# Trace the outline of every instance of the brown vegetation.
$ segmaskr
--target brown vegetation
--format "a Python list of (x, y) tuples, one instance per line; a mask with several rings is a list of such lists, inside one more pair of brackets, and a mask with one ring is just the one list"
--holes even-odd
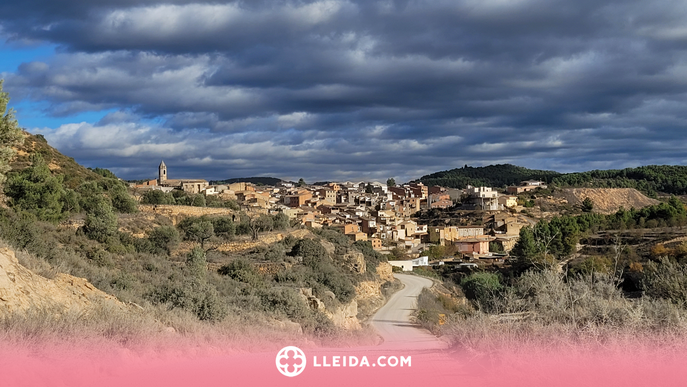
[(628, 188), (566, 188), (557, 190), (554, 194), (554, 197), (564, 199), (571, 205), (575, 207), (581, 207), (584, 200), (588, 198), (592, 200), (594, 211), (605, 214), (610, 214), (615, 212), (622, 207), (626, 209), (633, 208), (637, 209), (660, 203), (659, 201), (647, 197), (636, 189)]

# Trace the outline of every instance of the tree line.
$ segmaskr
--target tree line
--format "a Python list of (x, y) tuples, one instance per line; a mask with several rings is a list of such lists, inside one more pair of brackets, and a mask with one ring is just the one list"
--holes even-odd
[(687, 166), (668, 166), (654, 165), (614, 170), (597, 170), (562, 174), (554, 171), (534, 170), (508, 164), (501, 164), (482, 167), (464, 167), (435, 173), (424, 176), (419, 179), (423, 184), (431, 186), (436, 185), (453, 188), (464, 189), (467, 185), (480, 186), (505, 187), (511, 185), (518, 185), (521, 181), (530, 180), (538, 180), (546, 182), (556, 187), (616, 188), (634, 188), (652, 197), (659, 193), (682, 195), (687, 194)]
[(619, 188), (634, 188), (652, 196), (659, 192), (670, 194), (681, 195), (687, 194), (687, 166), (671, 166), (651, 165), (634, 168), (629, 168), (618, 170), (595, 170), (586, 172), (570, 173), (555, 177), (552, 181), (554, 185), (561, 187)]
[(419, 181), (426, 185), (431, 186), (437, 185), (452, 188), (464, 189), (467, 185), (478, 186), (505, 187), (511, 185), (516, 185), (525, 180), (538, 180), (549, 182), (562, 174), (554, 171), (534, 170), (509, 164), (501, 164), (481, 167), (473, 167), (465, 165), (464, 167), (435, 173), (421, 177)]
[(683, 226), (687, 224), (687, 211), (684, 204), (674, 196), (669, 201), (640, 209), (628, 209), (620, 208), (616, 213), (608, 215), (593, 213), (586, 213), (576, 216), (565, 216), (555, 217), (548, 221), (542, 220), (533, 227), (525, 227), (521, 229), (519, 239), (511, 252), (513, 256), (517, 257), (518, 261), (526, 266), (549, 259), (560, 259), (573, 253), (579, 240), (591, 233), (603, 230), (618, 230), (638, 228), (649, 228), (675, 226)]

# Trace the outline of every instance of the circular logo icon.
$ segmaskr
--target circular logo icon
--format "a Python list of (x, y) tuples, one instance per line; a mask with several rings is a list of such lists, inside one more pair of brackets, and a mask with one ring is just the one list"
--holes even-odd
[(276, 358), (276, 366), (279, 372), (288, 377), (294, 377), (302, 373), (306, 366), (306, 357), (302, 350), (294, 346), (288, 346), (279, 351)]

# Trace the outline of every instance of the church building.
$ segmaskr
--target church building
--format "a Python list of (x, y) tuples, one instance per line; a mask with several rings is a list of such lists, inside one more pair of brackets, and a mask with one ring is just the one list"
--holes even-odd
[(163, 160), (159, 166), (158, 186), (169, 187), (182, 190), (189, 193), (198, 194), (205, 190), (209, 185), (208, 181), (201, 179), (168, 179), (168, 174), (167, 167)]

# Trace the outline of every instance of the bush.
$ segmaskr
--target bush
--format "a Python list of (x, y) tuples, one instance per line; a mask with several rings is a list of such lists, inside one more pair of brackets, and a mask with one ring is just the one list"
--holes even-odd
[(86, 257), (92, 261), (98, 266), (105, 267), (114, 267), (114, 263), (111, 257), (109, 252), (99, 248), (87, 252)]
[(188, 274), (194, 282), (198, 283), (202, 283), (206, 281), (207, 264), (206, 255), (205, 251), (201, 248), (196, 246), (191, 250), (187, 256), (187, 259), (185, 263), (185, 269)]
[(154, 304), (166, 304), (170, 309), (175, 308), (179, 308), (187, 310), (195, 314), (199, 320), (214, 321), (221, 321), (227, 314), (227, 308), (222, 302), (216, 289), (206, 284), (196, 285), (194, 286), (190, 284), (183, 285), (175, 284), (169, 282), (155, 289), (147, 294), (146, 298)]
[(227, 276), (239, 282), (245, 283), (253, 287), (259, 287), (264, 285), (264, 279), (249, 262), (243, 259), (239, 258), (221, 267), (218, 271), (219, 274)]
[(176, 226), (183, 231), (183, 239), (194, 241), (201, 243), (201, 246), (204, 246), (205, 241), (211, 238), (215, 235), (212, 221), (207, 217), (203, 216), (198, 218), (190, 217), (184, 219)]
[(286, 230), (290, 225), (290, 221), (289, 217), (285, 214), (281, 212), (273, 216), (273, 221), (274, 229), (279, 230)]
[(221, 198), (217, 195), (210, 195), (205, 197), (207, 207), (220, 207), (229, 208), (236, 211), (240, 211), (240, 207), (236, 201), (232, 200), (225, 200)]
[(474, 301), (482, 307), (485, 308), (489, 308), (493, 299), (503, 287), (501, 284), (498, 274), (485, 272), (481, 272), (477, 273), (473, 273), (461, 281), (461, 286), (467, 298)]
[(300, 239), (295, 245), (291, 253), (292, 256), (301, 256), (303, 259), (303, 264), (315, 270), (317, 270), (321, 263), (328, 260), (329, 256), (325, 248), (318, 242), (312, 239)]
[(173, 195), (169, 193), (165, 193), (159, 190), (152, 190), (145, 192), (141, 200), (141, 204), (162, 205), (172, 205), (177, 203)]
[(350, 278), (330, 264), (324, 264), (319, 267), (319, 271), (316, 274), (318, 278), (318, 282), (324, 285), (332, 291), (340, 302), (344, 303), (348, 303), (354, 298), (356, 293), (355, 288)]
[(112, 203), (113, 207), (117, 212), (122, 213), (133, 213), (137, 211), (137, 204), (136, 200), (125, 191), (120, 191), (112, 194)]
[(261, 304), (265, 311), (284, 315), (290, 319), (298, 320), (302, 320), (310, 316), (312, 312), (302, 297), (299, 296), (294, 289), (278, 288), (267, 289), (260, 294)]
[(133, 245), (136, 252), (142, 253), (157, 254), (160, 250), (147, 238), (133, 238)]
[(644, 278), (643, 285), (646, 295), (655, 298), (666, 299), (678, 305), (683, 306), (687, 305), (687, 269), (685, 266), (666, 258), (662, 258), (658, 263), (650, 262), (644, 266)]
[(216, 289), (210, 286), (205, 286), (193, 293), (191, 297), (192, 301), (191, 311), (202, 321), (221, 321), (226, 317), (227, 313), (226, 305), (223, 304)]
[(103, 202), (103, 204), (93, 209), (92, 212), (88, 213), (83, 227), (84, 232), (89, 239), (95, 240), (101, 243), (105, 243), (108, 239), (116, 236), (118, 231), (117, 226), (117, 216), (112, 209), (108, 202)]
[(194, 195), (191, 200), (191, 204), (192, 206), (201, 207), (206, 207), (206, 201), (205, 196), (201, 194), (196, 194), (198, 195)]
[(149, 233), (148, 238), (152, 245), (155, 249), (164, 251), (165, 253), (170, 254), (172, 250), (176, 248), (179, 244), (180, 240), (179, 232), (174, 227), (170, 226), (162, 226), (153, 230)]
[[(52, 176), (50, 170), (40, 154), (33, 154), (31, 158), (32, 166), (12, 176), (7, 183), (5, 193), (10, 199), (10, 205), (14, 208), (32, 213), (37, 219), (56, 223), (68, 217), (69, 211), (66, 207), (74, 207), (75, 193), (65, 189), (62, 183), (62, 176)], [(73, 211), (78, 211), (78, 208), (69, 208)], [(69, 206), (64, 206), (66, 201)]]
[(344, 234), (337, 230), (325, 228), (321, 228), (323, 229), (315, 230), (315, 232), (317, 235), (338, 246), (346, 248), (351, 245), (350, 239)]
[(233, 221), (231, 217), (224, 216), (220, 217), (215, 217), (211, 219), (215, 234), (228, 239), (235, 235), (236, 231), (236, 226)]

